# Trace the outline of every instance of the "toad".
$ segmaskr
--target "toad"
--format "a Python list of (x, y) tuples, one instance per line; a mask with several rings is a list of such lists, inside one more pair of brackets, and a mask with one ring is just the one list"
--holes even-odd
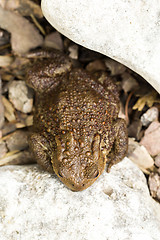
[(126, 124), (123, 119), (118, 118), (119, 106), (119, 98), (117, 89), (111, 78), (105, 75), (99, 79), (91, 75), (81, 68), (73, 68), (70, 59), (66, 56), (58, 52), (47, 53), (44, 60), (43, 58), (29, 69), (27, 76), (27, 84), (35, 90), (36, 94), (36, 98), (33, 125), (33, 132), (29, 139), (29, 145), (37, 162), (46, 170), (51, 173), (55, 172), (62, 182), (69, 188), (74, 191), (80, 191), (89, 187), (102, 173), (107, 165), (107, 172), (115, 164), (122, 160), (126, 153), (127, 149), (127, 135)]

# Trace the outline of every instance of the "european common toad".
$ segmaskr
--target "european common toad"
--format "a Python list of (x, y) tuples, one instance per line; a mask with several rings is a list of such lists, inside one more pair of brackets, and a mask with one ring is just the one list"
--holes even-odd
[(36, 90), (36, 98), (34, 118), (34, 131), (30, 137), (29, 142), (30, 147), (38, 163), (46, 170), (52, 173), (54, 171), (60, 179), (66, 186), (75, 191), (80, 191), (85, 189), (91, 185), (102, 174), (107, 162), (108, 168), (108, 172), (112, 165), (118, 163), (125, 156), (127, 149), (127, 137), (126, 124), (124, 120), (118, 118), (119, 106), (119, 102), (118, 93), (115, 85), (109, 77), (103, 76), (100, 81), (82, 69), (72, 69), (71, 61), (65, 56), (56, 52), (50, 54), (50, 58), (41, 60), (28, 71), (27, 84)]

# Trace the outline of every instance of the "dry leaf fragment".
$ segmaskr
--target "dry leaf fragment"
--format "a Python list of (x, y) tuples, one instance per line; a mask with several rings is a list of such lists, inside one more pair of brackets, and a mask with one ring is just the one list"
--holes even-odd
[(11, 43), (13, 51), (19, 54), (22, 54), (28, 52), (30, 49), (35, 48), (38, 46), (42, 45), (43, 41), (43, 39), (36, 28), (35, 28), (33, 24), (31, 24), (28, 20), (17, 14), (16, 13), (5, 10), (1, 7), (0, 8), (0, 27), (10, 32), (11, 34)]
[(19, 151), (14, 151), (12, 152), (7, 153), (3, 156), (5, 157), (0, 158), (0, 166), (7, 165), (10, 161), (15, 159), (16, 157), (17, 159), (17, 152)]
[(6, 67), (10, 65), (13, 61), (13, 58), (10, 56), (0, 56), (0, 67)]
[(15, 121), (16, 119), (14, 112), (14, 109), (11, 103), (10, 103), (3, 95), (2, 100), (4, 106), (5, 112), (5, 116), (8, 121), (11, 122)]
[(155, 91), (150, 92), (152, 93), (147, 94), (142, 97), (141, 96), (133, 107), (133, 111), (134, 110), (138, 109), (138, 111), (142, 111), (142, 110), (146, 104), (148, 107), (152, 107), (152, 105), (156, 102), (160, 102), (157, 98), (157, 92)]
[(43, 27), (42, 28), (42, 24), (41, 26), (40, 24), (33, 14), (31, 14), (30, 17), (31, 17), (33, 22), (34, 22), (35, 25), (43, 35), (45, 35), (45, 31)]
[(35, 162), (35, 161), (31, 155), (29, 151), (25, 150), (26, 151), (14, 151), (7, 153), (4, 157), (0, 159), (0, 166), (9, 165), (26, 164), (36, 163)]

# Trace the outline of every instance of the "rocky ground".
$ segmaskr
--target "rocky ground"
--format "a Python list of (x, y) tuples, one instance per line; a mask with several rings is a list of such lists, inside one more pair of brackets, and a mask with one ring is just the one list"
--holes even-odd
[[(101, 236), (101, 239), (159, 239), (160, 231), (159, 227), (160, 217), (160, 209), (159, 205), (160, 199), (160, 124), (159, 120), (160, 100), (158, 92), (154, 89), (140, 76), (125, 66), (99, 53), (87, 49), (73, 42), (56, 31), (43, 17), (40, 6), (40, 1), (21, 0), (4, 2), (0, 0), (0, 167), (0, 227), (3, 239), (54, 239), (65, 239), (69, 236), (73, 239), (97, 239), (96, 236)], [(113, 77), (119, 89), (121, 102), (121, 108), (119, 116), (126, 120), (128, 127), (129, 145), (127, 157), (129, 158), (114, 166), (110, 173), (105, 173), (91, 188), (79, 193), (74, 193), (64, 187), (55, 176), (44, 172), (36, 165), (25, 165), (35, 163), (28, 148), (27, 137), (32, 125), (34, 105), (34, 92), (25, 84), (25, 76), (28, 67), (39, 58), (38, 52), (43, 48), (57, 49), (67, 54), (72, 60), (74, 66), (82, 67), (96, 76), (105, 73)], [(32, 52), (36, 49), (36, 54)]]

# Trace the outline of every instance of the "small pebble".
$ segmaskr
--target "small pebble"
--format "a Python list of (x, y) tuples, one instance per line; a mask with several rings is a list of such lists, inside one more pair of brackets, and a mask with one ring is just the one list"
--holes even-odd
[(100, 59), (98, 59), (96, 60), (91, 62), (86, 66), (86, 70), (90, 72), (103, 71), (107, 70), (106, 69), (104, 62)]
[(160, 168), (160, 152), (155, 158), (155, 165)]
[(111, 76), (113, 76), (121, 74), (125, 72), (126, 68), (125, 66), (109, 58), (105, 60), (105, 64), (107, 68), (111, 73)]
[(149, 187), (152, 197), (158, 200), (159, 202), (160, 200), (160, 174), (156, 173), (151, 173), (149, 177), (149, 182), (148, 180), (149, 186)]
[(135, 78), (130, 75), (129, 73), (125, 72), (122, 74), (122, 88), (124, 91), (126, 93), (130, 91), (132, 91), (138, 88), (139, 86), (139, 85)]
[(143, 126), (147, 126), (152, 122), (158, 120), (158, 118), (159, 112), (157, 107), (152, 107), (146, 111), (141, 117), (141, 121)]
[(9, 150), (10, 151), (19, 150), (23, 150), (27, 148), (28, 146), (28, 142), (27, 140), (28, 136), (28, 132), (22, 130), (18, 130), (7, 136), (8, 138), (6, 139), (6, 143)]
[(147, 150), (151, 156), (155, 156), (159, 154), (160, 152), (160, 122), (156, 121), (152, 122), (146, 130), (144, 135), (140, 142), (140, 144), (144, 146)]
[(53, 32), (49, 34), (45, 37), (44, 46), (47, 47), (57, 49), (61, 51), (63, 50), (63, 42), (61, 36), (62, 35), (58, 32), (56, 31), (54, 32)]
[(72, 45), (68, 48), (68, 49), (70, 53), (69, 52), (69, 57), (73, 59), (78, 59), (78, 45), (74, 44)]
[(14, 81), (10, 84), (9, 89), (9, 97), (10, 101), (11, 101), (16, 109), (24, 113), (28, 113), (32, 111), (33, 101), (33, 90), (28, 87), (24, 81)]

